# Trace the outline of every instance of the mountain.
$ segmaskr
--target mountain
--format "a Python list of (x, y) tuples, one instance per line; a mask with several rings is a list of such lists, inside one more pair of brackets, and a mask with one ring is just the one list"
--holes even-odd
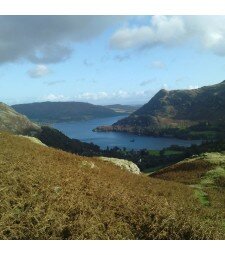
[(3, 103), (0, 103), (0, 131), (5, 131), (10, 132), (16, 134), (29, 135), (33, 135), (39, 132), (40, 132), (41, 128), (36, 124), (32, 122), (26, 117), (25, 116), (18, 113), (12, 108)]
[(82, 155), (94, 155), (100, 152), (99, 146), (89, 143), (82, 142), (76, 139), (72, 139), (68, 137), (58, 130), (51, 127), (45, 126), (40, 126), (32, 122), (25, 116), (20, 114), (10, 107), (5, 104), (0, 103), (0, 132), (6, 132), (18, 135), (26, 135), (28, 138), (33, 139), (37, 138), (43, 143), (49, 146), (70, 152)]
[(149, 135), (156, 135), (181, 136), (188, 137), (187, 133), (198, 136), (198, 132), (205, 132), (205, 135), (213, 134), (214, 131), (219, 133), (223, 132), (225, 124), (225, 116), (224, 112), (225, 106), (225, 81), (218, 84), (210, 86), (205, 86), (199, 89), (185, 90), (176, 90), (168, 91), (164, 89), (161, 90), (146, 104), (126, 118), (119, 121), (108, 127), (98, 127), (95, 131), (121, 131)]
[(125, 114), (130, 114), (134, 112), (140, 108), (142, 106), (140, 105), (124, 105), (118, 104), (115, 104), (111, 105), (106, 105), (104, 106), (118, 113)]
[(87, 103), (79, 102), (42, 102), (38, 103), (34, 103), (24, 104), (13, 105), (12, 107), (18, 112), (25, 115), (30, 119), (39, 122), (62, 122), (80, 120), (109, 117), (119, 115), (116, 112), (103, 106), (95, 105)]
[(125, 171), (111, 162), (106, 162), (98, 158), (91, 158), (83, 157), (41, 145), (22, 137), (1, 133), (0, 168), (1, 194), (2, 206), (0, 206), (1, 224), (0, 239), (21, 239), (26, 240), (34, 239), (49, 240), (70, 239), (89, 240), (135, 239), (139, 240), (160, 239), (224, 239), (224, 194), (222, 189), (216, 191), (215, 195), (210, 198), (212, 206), (203, 206), (195, 195), (195, 188), (175, 181), (167, 181)]

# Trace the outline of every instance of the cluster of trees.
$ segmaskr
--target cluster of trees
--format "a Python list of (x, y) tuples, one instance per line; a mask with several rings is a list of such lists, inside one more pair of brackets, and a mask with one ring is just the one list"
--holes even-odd
[(214, 139), (225, 139), (225, 131), (224, 133), (225, 128), (225, 124), (224, 122), (218, 123), (201, 122), (197, 124), (189, 127), (183, 128), (166, 128), (159, 131), (160, 136), (169, 136), (176, 137), (182, 139), (192, 139), (190, 140), (197, 139), (209, 140)]
[(72, 139), (68, 137), (58, 130), (47, 126), (42, 126), (42, 131), (36, 135), (36, 137), (48, 146), (63, 150), (68, 152), (75, 153), (80, 155), (91, 156), (96, 154), (100, 151), (100, 147), (92, 143), (88, 143), (82, 142), (76, 139)]
[[(186, 147), (175, 145), (163, 149), (153, 154), (147, 149), (137, 150), (128, 150), (125, 148), (121, 149), (117, 147), (112, 148), (108, 148), (105, 150), (100, 149), (100, 147), (91, 143), (86, 143), (75, 139), (71, 139), (65, 135), (61, 132), (57, 130), (46, 126), (47, 127), (42, 127), (42, 132), (38, 134), (38, 138), (44, 143), (49, 146), (73, 153), (75, 153), (84, 156), (99, 156), (112, 157), (129, 160), (137, 164), (141, 171), (147, 172), (150, 171), (173, 164), (193, 155), (198, 155), (205, 152), (214, 152), (225, 151), (225, 139), (205, 141), (200, 145), (193, 145), (189, 147)], [(167, 153), (172, 151), (174, 153)]]

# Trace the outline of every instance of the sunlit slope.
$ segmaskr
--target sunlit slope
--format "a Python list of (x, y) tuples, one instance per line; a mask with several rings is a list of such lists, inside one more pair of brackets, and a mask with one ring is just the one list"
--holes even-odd
[[(174, 181), (186, 184), (187, 185), (192, 188), (195, 195), (203, 206), (206, 206), (212, 210), (215, 214), (215, 218), (221, 217), (225, 218), (225, 153), (207, 153), (200, 155), (193, 158), (184, 160), (178, 163), (161, 170), (151, 175), (153, 177), (154, 177), (169, 181)], [(225, 220), (224, 220), (222, 224), (225, 228)]]
[(35, 134), (41, 131), (41, 128), (37, 125), (29, 120), (28, 118), (23, 115), (18, 113), (12, 108), (5, 104), (0, 102), (0, 130), (3, 131), (7, 131), (16, 134), (26, 134), (32, 135), (30, 134)]
[(181, 183), (172, 182), (130, 173), (121, 169), (109, 162), (105, 162), (99, 159), (81, 157), (34, 143), (28, 139), (7, 134), (0, 134), (0, 192), (1, 196), (0, 211), (1, 218), (0, 223), (0, 239), (7, 239), (210, 239), (224, 239), (223, 217), (200, 203), (193, 192), (193, 188)]
[(154, 136), (175, 137), (185, 139), (219, 139), (224, 138), (225, 118), (224, 110), (225, 106), (225, 80), (220, 83), (215, 85), (201, 87), (197, 89), (183, 90), (172, 90), (170, 91), (162, 89), (150, 99), (150, 101), (131, 114), (127, 117), (119, 120), (111, 126), (101, 126), (96, 128), (95, 131), (107, 131), (126, 132)]

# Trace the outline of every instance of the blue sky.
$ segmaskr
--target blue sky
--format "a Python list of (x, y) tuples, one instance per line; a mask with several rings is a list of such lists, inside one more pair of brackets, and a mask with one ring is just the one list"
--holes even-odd
[(36, 17), (0, 16), (0, 81), (1, 91), (0, 100), (8, 104), (48, 101), (82, 101), (97, 104), (111, 104), (115, 103), (130, 104), (142, 104), (148, 101), (160, 88), (173, 89), (190, 89), (212, 84), (218, 83), (225, 79), (225, 38), (224, 17), (202, 16), (156, 16), (148, 17), (88, 16), (82, 17), (76, 16), (60, 17), (54, 16)]

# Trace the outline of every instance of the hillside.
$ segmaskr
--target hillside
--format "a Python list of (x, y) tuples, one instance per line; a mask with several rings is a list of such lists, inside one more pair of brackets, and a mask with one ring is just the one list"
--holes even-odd
[(38, 133), (41, 129), (39, 126), (34, 123), (33, 123), (26, 117), (18, 113), (13, 109), (5, 104), (1, 103), (0, 104), (0, 131), (7, 131), (11, 132), (15, 134), (22, 134), (26, 135), (28, 134), (30, 135)]
[(25, 115), (30, 119), (35, 121), (44, 123), (73, 121), (80, 120), (109, 117), (119, 115), (116, 112), (103, 106), (95, 105), (87, 103), (79, 102), (41, 102), (39, 103), (35, 103), (23, 104), (13, 105), (12, 107), (18, 112)]
[(219, 136), (224, 134), (225, 120), (225, 116), (224, 112), (225, 106), (225, 81), (218, 84), (210, 86), (205, 86), (199, 89), (185, 90), (176, 90), (168, 91), (163, 89), (158, 92), (149, 102), (126, 118), (120, 120), (111, 126), (107, 127), (98, 127), (95, 131), (117, 131), (130, 132), (148, 135), (171, 136), (175, 136), (181, 138), (213, 138), (215, 134)]
[(104, 106), (118, 113), (125, 114), (130, 114), (134, 112), (140, 108), (142, 106), (140, 105), (124, 105), (118, 104), (115, 104), (111, 105), (106, 105)]
[(152, 174), (151, 173), (151, 177), (159, 178), (163, 180), (170, 181), (174, 181), (182, 183), (191, 186), (193, 189), (197, 198), (202, 205), (211, 207), (216, 212), (221, 215), (224, 215), (225, 211), (224, 209), (225, 199), (225, 152), (219, 153), (213, 152), (215, 153), (205, 153), (199, 156), (193, 157), (189, 159), (184, 160), (176, 164), (172, 165)]
[(1, 218), (0, 239), (221, 239), (225, 239), (224, 224), (224, 208), (220, 213), (209, 206), (203, 206), (196, 197), (193, 188), (182, 183), (172, 182), (130, 173), (119, 168), (110, 162), (105, 162), (100, 159), (82, 157), (34, 143), (27, 138), (0, 133), (0, 179), (1, 199), (0, 212)]

